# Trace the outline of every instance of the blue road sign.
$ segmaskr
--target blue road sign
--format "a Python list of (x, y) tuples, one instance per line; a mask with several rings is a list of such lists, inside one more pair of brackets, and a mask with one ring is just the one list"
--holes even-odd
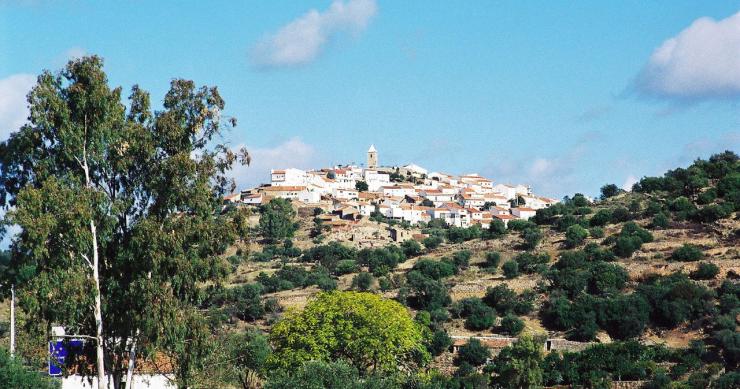
[(61, 376), (63, 373), (63, 368), (66, 362), (66, 358), (70, 355), (70, 351), (73, 354), (82, 350), (83, 344), (83, 340), (73, 339), (66, 342), (61, 340), (57, 341), (49, 341), (49, 376)]

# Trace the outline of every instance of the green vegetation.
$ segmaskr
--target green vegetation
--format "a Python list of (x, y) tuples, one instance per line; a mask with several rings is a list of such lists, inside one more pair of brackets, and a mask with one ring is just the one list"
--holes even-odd
[(269, 337), (275, 349), (268, 362), (276, 367), (289, 368), (300, 367), (303, 362), (344, 360), (360, 371), (392, 371), (401, 367), (407, 368), (428, 362), (429, 355), (423, 344), (422, 332), (418, 324), (413, 321), (404, 307), (391, 300), (385, 300), (373, 294), (353, 292), (331, 292), (320, 294), (306, 305), (303, 311), (291, 313), (273, 327)]
[(262, 236), (269, 241), (274, 242), (279, 241), (283, 239), (292, 237), (297, 227), (295, 220), (295, 212), (289, 200), (278, 198), (274, 198), (269, 203), (260, 207), (260, 215), (259, 225)]
[(671, 255), (670, 259), (676, 261), (681, 261), (686, 262), (693, 261), (697, 261), (703, 258), (703, 254), (702, 250), (698, 247), (694, 245), (688, 244), (684, 244), (679, 248), (674, 251)]
[(21, 364), (19, 359), (12, 358), (6, 349), (0, 347), (0, 387), (5, 388), (30, 389), (52, 389), (60, 387), (57, 383), (39, 370), (30, 368)]

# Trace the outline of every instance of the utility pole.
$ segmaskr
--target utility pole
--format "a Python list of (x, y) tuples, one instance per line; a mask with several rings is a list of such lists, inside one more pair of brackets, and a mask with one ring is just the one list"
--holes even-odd
[(10, 353), (11, 357), (14, 357), (15, 347), (15, 312), (14, 301), (15, 297), (14, 290), (14, 285), (11, 285), (11, 290), (10, 313)]

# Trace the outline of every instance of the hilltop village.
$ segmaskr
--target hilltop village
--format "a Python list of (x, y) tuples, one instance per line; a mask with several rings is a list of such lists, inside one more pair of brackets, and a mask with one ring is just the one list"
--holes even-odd
[(309, 206), (321, 208), (335, 217), (339, 225), (366, 217), (383, 218), (416, 225), (420, 222), (427, 223), (434, 219), (442, 219), (448, 226), (467, 227), (477, 224), (486, 230), (494, 219), (500, 219), (506, 226), (510, 220), (521, 219), (527, 220), (535, 215), (537, 210), (552, 206), (557, 200), (533, 194), (530, 186), (499, 183), (476, 174), (469, 174), (458, 176), (437, 172), (430, 172), (415, 164), (400, 166), (380, 166), (378, 156), (378, 150), (372, 144), (367, 152), (367, 163), (365, 167), (349, 165), (305, 171), (300, 169), (290, 168), (271, 170), (271, 183), (249, 189), (225, 197), (227, 202), (256, 206), (267, 203), (274, 198), (283, 198)]

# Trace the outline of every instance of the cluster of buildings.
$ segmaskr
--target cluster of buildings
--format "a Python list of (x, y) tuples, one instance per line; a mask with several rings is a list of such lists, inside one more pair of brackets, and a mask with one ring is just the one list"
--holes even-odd
[(537, 210), (555, 204), (557, 200), (534, 195), (528, 186), (498, 183), (476, 174), (458, 176), (437, 172), (430, 172), (415, 164), (396, 167), (380, 167), (378, 161), (378, 151), (372, 145), (367, 153), (367, 166), (339, 166), (308, 171), (292, 168), (271, 171), (271, 183), (250, 189), (226, 197), (226, 201), (249, 205), (260, 205), (274, 198), (283, 198), (322, 208), (345, 220), (356, 220), (376, 214), (386, 218), (415, 224), (441, 218), (448, 226), (467, 227), (477, 224), (486, 229), (496, 218), (507, 224), (511, 220), (532, 218)]

